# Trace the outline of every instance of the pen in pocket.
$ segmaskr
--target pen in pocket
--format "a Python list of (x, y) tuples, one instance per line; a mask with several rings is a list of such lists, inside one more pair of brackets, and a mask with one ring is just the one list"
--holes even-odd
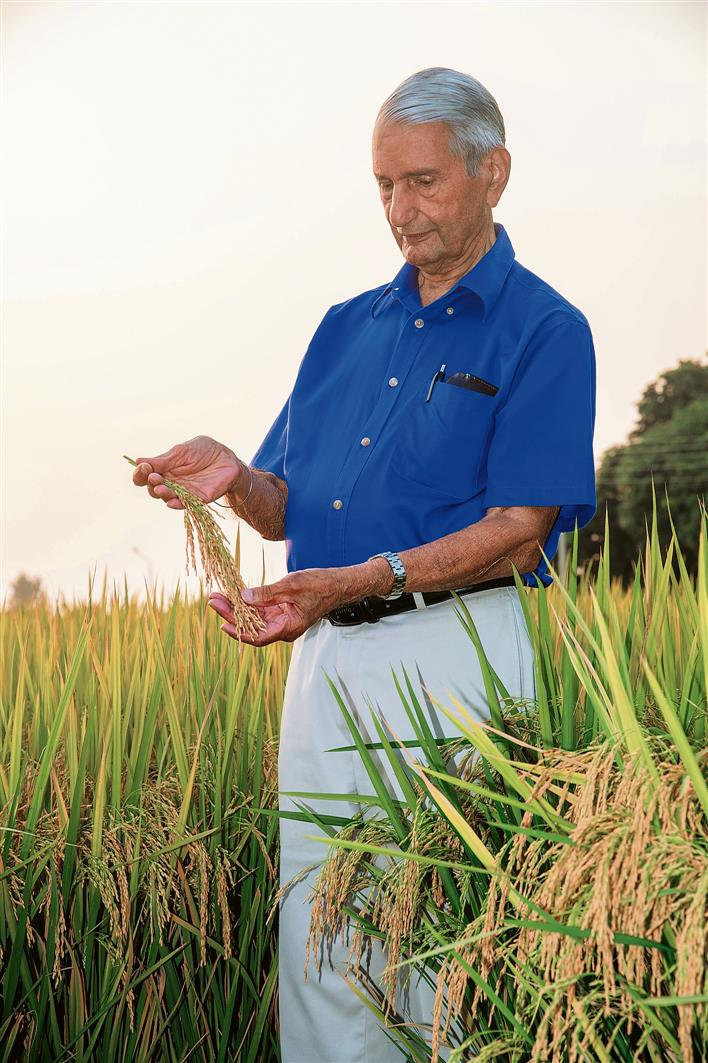
[(444, 380), (446, 365), (446, 363), (443, 363), (438, 371), (436, 372), (431, 380), (425, 402), (431, 401), (430, 400), (435, 382), (439, 379)]

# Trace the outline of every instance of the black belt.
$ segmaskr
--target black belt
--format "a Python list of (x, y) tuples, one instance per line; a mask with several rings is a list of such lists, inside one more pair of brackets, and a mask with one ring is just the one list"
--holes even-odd
[[(390, 601), (378, 596), (368, 596), (351, 603), (343, 605), (325, 614), (324, 618), (328, 619), (334, 626), (346, 626), (359, 624), (365, 622), (373, 623), (385, 616), (392, 615), (417, 608), (413, 593), (404, 593), (399, 597)], [(477, 592), (499, 587), (516, 586), (512, 575), (462, 588), (455, 592), (459, 595)], [(421, 592), (426, 606), (452, 598), (453, 594), (450, 590)]]

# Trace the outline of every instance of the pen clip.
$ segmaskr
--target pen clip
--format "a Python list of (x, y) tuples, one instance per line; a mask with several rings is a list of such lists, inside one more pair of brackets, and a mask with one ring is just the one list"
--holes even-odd
[(438, 371), (434, 375), (431, 380), (425, 402), (431, 401), (430, 400), (435, 382), (439, 379), (444, 380), (445, 371), (446, 367), (446, 363), (443, 363)]

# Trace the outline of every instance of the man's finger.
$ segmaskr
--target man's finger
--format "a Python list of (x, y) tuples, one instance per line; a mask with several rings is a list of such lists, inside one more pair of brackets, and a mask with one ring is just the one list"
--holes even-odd
[(133, 482), (139, 486), (144, 486), (147, 484), (149, 475), (153, 473), (152, 465), (146, 460), (142, 459), (138, 459), (136, 466), (133, 473)]
[(169, 465), (172, 455), (172, 451), (153, 456), (139, 457), (135, 459), (138, 466), (141, 464), (148, 464), (150, 467), (149, 472), (161, 472), (164, 474), (165, 470)]
[[(235, 620), (234, 614), (230, 603), (225, 599), (219, 599), (217, 600), (210, 600), (208, 604), (218, 615), (233, 624)], [(225, 628), (222, 625), (222, 630)]]
[(286, 631), (287, 623), (283, 621), (280, 625), (271, 623), (264, 629), (252, 635), (245, 631), (237, 635), (237, 629), (233, 623), (228, 623), (221, 625), (221, 630), (233, 638), (257, 647), (265, 646), (275, 641), (282, 640), (288, 632)]
[(233, 604), (229, 598), (220, 591), (213, 591), (209, 593), (208, 600), (210, 605), (214, 601), (219, 601), (221, 602), (230, 608), (232, 608)]
[(255, 647), (262, 647), (278, 640), (279, 636), (268, 631), (260, 632), (254, 636), (242, 631), (239, 636), (237, 635), (235, 626), (230, 624), (221, 625), (221, 629), (231, 637), (242, 643), (246, 643)]
[(273, 640), (269, 638), (261, 642), (258, 637), (263, 635), (262, 631), (258, 636), (253, 637), (244, 632), (238, 635), (235, 625), (230, 623), (221, 624), (221, 629), (232, 638), (255, 646), (262, 646)]
[(236, 627), (232, 624), (228, 623), (220, 625), (220, 629), (232, 638), (237, 639)]

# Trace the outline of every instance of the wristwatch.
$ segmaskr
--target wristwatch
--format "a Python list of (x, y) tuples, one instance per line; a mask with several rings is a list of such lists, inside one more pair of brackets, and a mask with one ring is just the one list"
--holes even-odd
[(379, 595), (385, 600), (392, 600), (401, 596), (404, 590), (406, 579), (406, 571), (402, 561), (397, 553), (390, 551), (385, 551), (372, 555), (366, 560), (370, 560), (376, 557), (384, 557), (388, 562), (394, 574), (394, 582), (393, 587), (390, 593), (383, 595)]

